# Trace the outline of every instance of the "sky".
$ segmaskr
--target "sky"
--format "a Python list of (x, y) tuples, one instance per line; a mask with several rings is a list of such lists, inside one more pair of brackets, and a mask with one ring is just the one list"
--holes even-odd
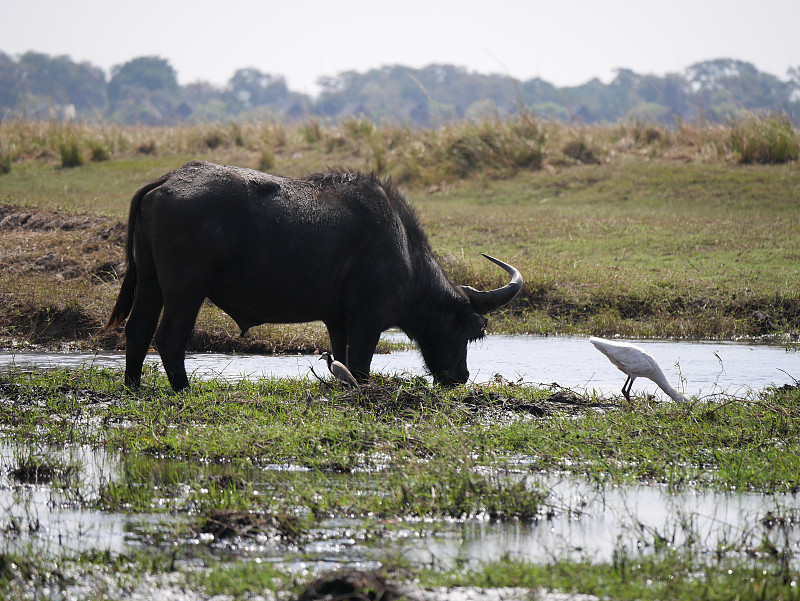
[(157, 56), (169, 60), (182, 85), (202, 81), (223, 87), (238, 68), (250, 67), (285, 77), (291, 90), (315, 95), (317, 78), (397, 64), (418, 68), (434, 63), (454, 64), (475, 72), (507, 74), (523, 81), (537, 76), (557, 86), (578, 85), (596, 77), (608, 83), (619, 67), (654, 75), (680, 72), (695, 62), (719, 58), (741, 59), (785, 80), (788, 67), (800, 66), (800, 0), (460, 0), (357, 1), (353, 0), (222, 0), (137, 0), (128, 3), (105, 0), (0, 0), (0, 51), (15, 57), (30, 50), (53, 55), (67, 55), (77, 62), (87, 61), (107, 71), (138, 56)]

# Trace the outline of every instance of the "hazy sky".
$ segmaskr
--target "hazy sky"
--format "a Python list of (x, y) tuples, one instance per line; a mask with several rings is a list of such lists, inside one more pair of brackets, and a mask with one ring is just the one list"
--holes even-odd
[(15, 56), (31, 50), (89, 62), (106, 70), (139, 56), (161, 56), (177, 70), (181, 85), (202, 80), (223, 86), (239, 67), (253, 67), (268, 73), (284, 75), (291, 89), (314, 94), (316, 78), (349, 70), (362, 71), (395, 63), (419, 68), (435, 62), (460, 65), (477, 72), (509, 74), (523, 80), (538, 76), (558, 86), (580, 84), (596, 76), (607, 83), (619, 67), (660, 75), (681, 71), (696, 61), (725, 57), (746, 61), (785, 80), (788, 66), (800, 66), (800, 0), (483, 0), (406, 0), (402, 2), (341, 0), (177, 1), (157, 0), (0, 0), (0, 51)]

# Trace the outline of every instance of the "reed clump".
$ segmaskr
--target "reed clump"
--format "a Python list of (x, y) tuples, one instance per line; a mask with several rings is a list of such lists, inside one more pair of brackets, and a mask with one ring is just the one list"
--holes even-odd
[(739, 158), (739, 162), (744, 164), (757, 163), (784, 163), (797, 161), (800, 156), (800, 136), (786, 115), (764, 115), (750, 114), (741, 119), (734, 122), (730, 127), (730, 146)]

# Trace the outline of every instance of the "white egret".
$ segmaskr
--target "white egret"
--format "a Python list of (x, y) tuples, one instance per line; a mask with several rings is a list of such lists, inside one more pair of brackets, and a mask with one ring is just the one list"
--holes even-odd
[(686, 397), (675, 389), (668, 381), (664, 373), (653, 356), (648, 352), (640, 347), (629, 343), (618, 341), (612, 341), (596, 337), (592, 337), (588, 340), (601, 352), (620, 370), (627, 375), (627, 379), (622, 388), (622, 395), (630, 402), (630, 390), (634, 380), (638, 377), (648, 378), (654, 382), (667, 394), (674, 400), (684, 402), (689, 401)]

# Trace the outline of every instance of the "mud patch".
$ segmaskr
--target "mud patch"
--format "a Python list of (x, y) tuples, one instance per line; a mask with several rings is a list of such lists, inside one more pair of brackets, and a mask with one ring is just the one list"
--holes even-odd
[(70, 280), (85, 277), (96, 283), (120, 277), (125, 271), (124, 248), (127, 232), (126, 224), (99, 217), (0, 205), (0, 266), (5, 272), (17, 274), (41, 273), (58, 280)]
[(407, 596), (398, 586), (388, 581), (384, 575), (377, 571), (365, 571), (354, 569), (344, 569), (326, 574), (310, 582), (299, 596), (299, 601), (393, 601)]
[(295, 541), (307, 533), (300, 525), (298, 517), (286, 514), (277, 515), (244, 511), (212, 509), (199, 531), (211, 535), (217, 539), (260, 535), (290, 541)]
[[(73, 347), (85, 349), (110, 350), (125, 350), (124, 326), (103, 330), (105, 316), (97, 316), (70, 306), (42, 305), (20, 300), (12, 295), (0, 293), (0, 339), (6, 339), (4, 343), (23, 340), (31, 345), (45, 349), (60, 350)], [(312, 354), (320, 352), (315, 344), (297, 338), (273, 340), (234, 336), (227, 332), (198, 329), (193, 334), (187, 345), (187, 352), (205, 352), (272, 355), (281, 354)]]
[(316, 345), (306, 342), (295, 341), (289, 344), (279, 340), (271, 340), (248, 337), (234, 336), (226, 332), (201, 330), (195, 330), (187, 345), (186, 352), (209, 352), (227, 354), (231, 353), (272, 355), (283, 354), (314, 354), (321, 351)]
[(66, 347), (88, 347), (105, 350), (118, 350), (122, 348), (124, 340), (120, 332), (101, 330), (102, 324), (97, 317), (76, 308), (68, 306), (40, 305), (27, 301), (21, 301), (9, 295), (0, 295), (0, 337), (15, 341), (23, 340), (29, 344), (43, 348), (62, 350)]
[(334, 391), (340, 391), (336, 396), (337, 402), (341, 401), (350, 406), (357, 406), (380, 413), (414, 413), (434, 408), (441, 410), (462, 410), (482, 419), (489, 415), (525, 414), (531, 417), (545, 417), (556, 412), (569, 412), (580, 413), (592, 409), (606, 410), (619, 409), (618, 404), (554, 385), (555, 390), (548, 396), (534, 401), (505, 394), (494, 386), (499, 383), (514, 387), (522, 386), (503, 381), (485, 385), (472, 385), (464, 388), (464, 396), (455, 400), (443, 391), (431, 387), (425, 379), (417, 377), (384, 376), (374, 375), (357, 390), (345, 390), (331, 379), (322, 380)]

